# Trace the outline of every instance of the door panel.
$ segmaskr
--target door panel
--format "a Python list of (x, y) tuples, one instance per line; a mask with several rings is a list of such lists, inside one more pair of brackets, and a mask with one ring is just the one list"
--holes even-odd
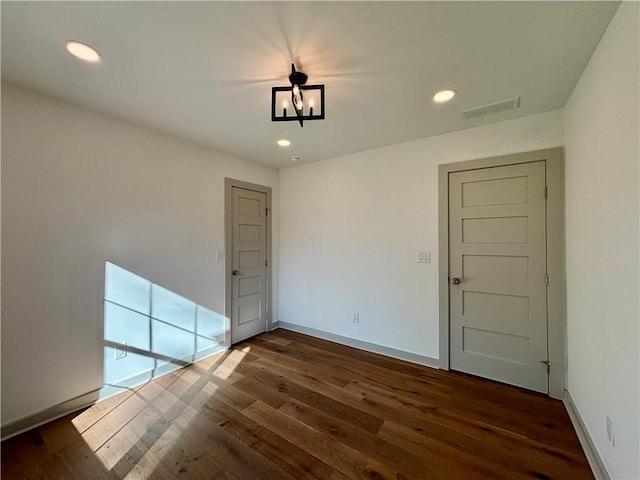
[(486, 330), (477, 329), (468, 327), (463, 327), (463, 347), (465, 352), (484, 356), (489, 358), (493, 358), (522, 364), (526, 365), (528, 363), (529, 351), (529, 343), (526, 337)]
[(232, 268), (235, 273), (232, 281), (231, 308), (232, 344), (266, 331), (266, 277), (267, 269), (266, 265), (267, 245), (267, 195), (263, 193), (237, 187), (232, 187)]
[(528, 237), (528, 218), (525, 216), (512, 216), (508, 217), (462, 218), (462, 240), (464, 244), (477, 243), (504, 243), (508, 244), (521, 243), (527, 243)]
[(545, 162), (522, 164), (451, 173), (449, 177), (449, 226), (450, 278), (460, 278), (460, 284), (450, 284), (450, 368), (546, 393), (548, 389), (547, 368), (539, 361), (547, 359), (546, 275), (545, 198)]
[(511, 205), (521, 203), (527, 203), (528, 195), (528, 184), (526, 176), (518, 177), (491, 179), (481, 181), (469, 182), (464, 183), (461, 188), (463, 207), (499, 205)]
[(528, 279), (528, 257), (522, 256), (479, 255), (462, 255), (462, 267), (463, 277), (467, 279), (501, 281), (513, 283), (527, 283)]

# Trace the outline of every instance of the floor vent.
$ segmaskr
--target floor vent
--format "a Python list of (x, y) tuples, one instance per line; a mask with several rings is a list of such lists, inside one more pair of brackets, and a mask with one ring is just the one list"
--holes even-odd
[(462, 111), (462, 118), (469, 119), (495, 113), (511, 109), (518, 108), (520, 104), (520, 97), (502, 101)]

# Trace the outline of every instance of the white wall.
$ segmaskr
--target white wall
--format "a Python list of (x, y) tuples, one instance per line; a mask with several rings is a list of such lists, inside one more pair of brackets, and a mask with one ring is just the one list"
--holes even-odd
[[(224, 154), (10, 85), (2, 84), (2, 425), (6, 424), (102, 386), (102, 317), (104, 262), (108, 260), (219, 313), (224, 313), (224, 263), (215, 262), (215, 249), (224, 247), (224, 180), (226, 176), (273, 187), (275, 207), (277, 203), (277, 170)], [(274, 254), (277, 255), (277, 207), (274, 213)], [(274, 272), (274, 296), (277, 300), (277, 270)]]
[[(560, 110), (537, 115), (305, 165), (280, 170), (280, 315), (279, 320), (429, 357), (438, 357), (438, 311), (437, 196), (438, 164), (562, 146), (562, 115)], [(431, 264), (416, 263), (419, 250), (431, 250)], [(360, 324), (352, 323), (353, 311), (360, 311)]]
[[(639, 102), (639, 29), (640, 3), (623, 2), (565, 107), (566, 183), (566, 242), (569, 391), (612, 477), (616, 479), (640, 479), (639, 376), (639, 228)], [(606, 435), (605, 415), (609, 415), (615, 423), (615, 448), (609, 445)]]

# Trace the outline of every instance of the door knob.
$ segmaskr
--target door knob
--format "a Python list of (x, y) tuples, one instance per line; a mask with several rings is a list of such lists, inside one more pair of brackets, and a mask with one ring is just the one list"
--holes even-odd
[(454, 277), (451, 279), (451, 283), (455, 285), (461, 284), (459, 283), (461, 282), (460, 278), (456, 277)]
[(232, 274), (233, 276), (237, 276), (240, 273), (239, 270), (235, 269), (233, 271), (232, 269)]

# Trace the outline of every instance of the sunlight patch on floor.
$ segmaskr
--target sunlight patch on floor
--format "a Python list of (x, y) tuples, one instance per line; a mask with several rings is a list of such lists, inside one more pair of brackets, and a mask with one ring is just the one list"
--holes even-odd
[(73, 417), (71, 423), (88, 447), (106, 470), (115, 474), (120, 478), (141, 479), (156, 475), (164, 458), (172, 452), (172, 448), (178, 440), (185, 440), (184, 431), (192, 427), (193, 422), (202, 421), (198, 418), (203, 408), (210, 408), (211, 398), (217, 398), (221, 380), (229, 380), (234, 375), (243, 378), (236, 370), (250, 352), (249, 346), (236, 350), (229, 350), (102, 401)]
[(242, 361), (246, 356), (248, 352), (248, 346), (244, 350), (234, 350), (226, 357), (222, 363), (212, 374), (223, 380), (227, 380), (235, 371), (237, 367)]

